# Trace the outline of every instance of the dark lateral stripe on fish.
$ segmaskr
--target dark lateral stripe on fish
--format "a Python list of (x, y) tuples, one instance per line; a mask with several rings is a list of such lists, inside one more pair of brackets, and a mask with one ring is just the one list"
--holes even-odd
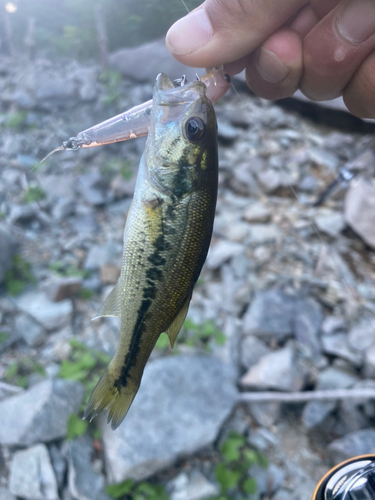
[(114, 381), (114, 385), (119, 391), (127, 385), (127, 380), (130, 376), (130, 372), (131, 368), (135, 366), (137, 361), (137, 355), (139, 351), (141, 338), (146, 326), (143, 321), (145, 316), (149, 309), (152, 303), (151, 299), (147, 298), (142, 300), (140, 308), (138, 309), (137, 318), (136, 324), (133, 333), (130, 348), (125, 357), (119, 377)]
[(158, 269), (158, 267), (164, 265), (166, 261), (164, 257), (159, 253), (170, 248), (170, 244), (166, 242), (163, 234), (161, 233), (152, 243), (155, 249), (154, 252), (147, 259), (155, 266), (146, 271), (147, 282), (147, 286), (143, 288), (143, 299), (140, 307), (137, 312), (137, 320), (133, 331), (131, 343), (129, 350), (126, 355), (122, 367), (120, 375), (115, 381), (114, 385), (119, 389), (126, 386), (128, 377), (130, 376), (130, 370), (136, 363), (138, 353), (140, 349), (140, 344), (145, 325), (143, 321), (146, 314), (151, 305), (151, 299), (155, 299), (157, 290), (155, 284), (155, 280), (160, 280), (162, 277), (162, 271)]

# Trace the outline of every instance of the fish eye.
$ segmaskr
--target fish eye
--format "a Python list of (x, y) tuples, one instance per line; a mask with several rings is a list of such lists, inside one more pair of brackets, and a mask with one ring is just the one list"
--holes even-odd
[(204, 134), (205, 130), (205, 125), (203, 121), (198, 117), (193, 117), (188, 119), (185, 125), (185, 133), (188, 140), (192, 141), (196, 141), (200, 139)]

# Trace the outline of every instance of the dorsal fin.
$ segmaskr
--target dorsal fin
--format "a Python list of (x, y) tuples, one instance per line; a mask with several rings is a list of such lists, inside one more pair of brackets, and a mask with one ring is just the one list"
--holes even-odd
[(191, 295), (190, 295), (173, 321), (169, 327), (166, 331), (167, 334), (169, 338), (171, 347), (173, 348), (177, 336), (182, 326), (187, 314), (191, 298)]
[(92, 318), (93, 320), (102, 317), (109, 317), (107, 316), (120, 317), (121, 319), (121, 297), (120, 278), (117, 283), (107, 298), (104, 304), (98, 313)]

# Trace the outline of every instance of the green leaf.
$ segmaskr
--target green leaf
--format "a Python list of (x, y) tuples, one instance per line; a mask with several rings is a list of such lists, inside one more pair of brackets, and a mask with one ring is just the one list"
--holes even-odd
[(216, 331), (215, 336), (214, 334), (214, 339), (216, 343), (216, 344), (220, 345), (224, 345), (226, 341), (226, 337), (224, 333), (220, 331)]
[(196, 324), (196, 323), (189, 319), (186, 319), (183, 325), (184, 328), (188, 330), (199, 330), (199, 325)]
[(107, 492), (112, 498), (117, 499), (122, 497), (129, 493), (133, 487), (134, 483), (133, 480), (129, 479), (120, 483), (109, 485), (107, 486), (106, 490)]
[(158, 349), (163, 350), (169, 347), (170, 342), (167, 334), (163, 332), (159, 337), (156, 343), (155, 347)]
[(5, 276), (5, 280), (8, 293), (13, 296), (17, 296), (21, 294), (25, 287), (25, 282), (22, 281), (17, 279), (8, 279)]
[(72, 362), (66, 359), (61, 365), (59, 375), (62, 378), (72, 380), (82, 380), (88, 377), (89, 370), (83, 368), (80, 364)]
[(25, 192), (24, 197), (24, 202), (27, 203), (31, 203), (37, 201), (39, 201), (45, 198), (45, 192), (38, 186), (32, 186)]
[(215, 470), (217, 480), (221, 486), (223, 492), (225, 492), (229, 489), (233, 489), (238, 485), (240, 478), (240, 472), (229, 469), (224, 463), (219, 463)]
[(252, 465), (258, 465), (258, 455), (255, 451), (250, 449), (246, 449), (244, 452), (244, 457), (246, 464), (246, 468), (250, 467)]
[(258, 464), (262, 467), (264, 468), (268, 468), (269, 464), (268, 458), (261, 452), (259, 450), (257, 453)]
[(8, 367), (6, 371), (5, 376), (6, 379), (10, 379), (15, 376), (18, 372), (19, 368), (19, 366), (17, 362), (14, 362)]
[(3, 343), (7, 341), (9, 337), (9, 334), (5, 332), (1, 332), (0, 330), (0, 343)]
[(224, 457), (230, 462), (237, 461), (240, 457), (240, 448), (245, 444), (246, 440), (244, 436), (235, 433), (231, 433), (227, 440), (223, 444), (221, 448), (221, 452)]
[(248, 494), (252, 495), (256, 493), (257, 489), (257, 484), (255, 479), (253, 478), (248, 478), (243, 482), (242, 487), (243, 491)]
[(68, 421), (67, 430), (67, 439), (70, 440), (82, 435), (86, 432), (88, 426), (88, 422), (81, 419), (77, 414), (73, 413), (74, 414), (71, 414)]

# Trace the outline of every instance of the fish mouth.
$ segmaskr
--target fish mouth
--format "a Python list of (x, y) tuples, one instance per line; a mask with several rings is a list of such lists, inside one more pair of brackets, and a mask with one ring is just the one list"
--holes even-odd
[(197, 81), (189, 83), (185, 83), (185, 85), (176, 87), (172, 81), (164, 73), (160, 73), (156, 79), (154, 90), (154, 106), (162, 106), (174, 107), (193, 103), (200, 100), (205, 99), (206, 87), (203, 82)]
[(174, 86), (173, 82), (169, 79), (167, 75), (163, 73), (159, 73), (156, 79), (155, 88), (156, 91), (166, 91), (174, 88)]

